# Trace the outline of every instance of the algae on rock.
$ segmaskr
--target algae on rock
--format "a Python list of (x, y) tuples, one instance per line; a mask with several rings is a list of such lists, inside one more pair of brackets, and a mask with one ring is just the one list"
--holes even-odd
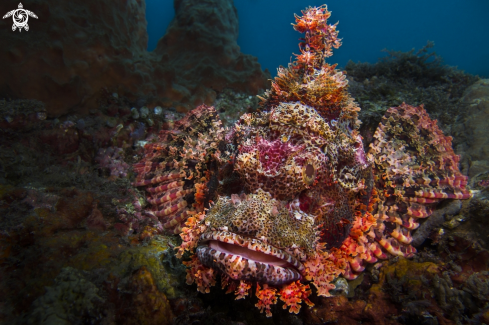
[(88, 321), (102, 318), (102, 313), (101, 306), (104, 301), (98, 294), (98, 288), (91, 282), (84, 278), (81, 272), (71, 267), (65, 267), (55, 279), (55, 285), (46, 288), (46, 293), (33, 302), (31, 312), (25, 316), (23, 322), (30, 324), (51, 324), (64, 325), (83, 324)]

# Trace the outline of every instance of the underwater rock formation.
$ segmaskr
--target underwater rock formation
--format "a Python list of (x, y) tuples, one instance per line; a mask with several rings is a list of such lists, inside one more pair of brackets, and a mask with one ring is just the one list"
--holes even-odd
[(47, 287), (45, 295), (37, 299), (33, 304), (33, 309), (30, 315), (26, 316), (26, 324), (38, 324), (42, 323), (49, 324), (71, 324), (80, 322), (81, 319), (87, 319), (94, 320), (101, 317), (102, 313), (101, 309), (104, 299), (99, 296), (97, 287), (92, 283), (83, 278), (79, 271), (70, 267), (65, 267), (55, 279), (55, 285), (52, 287)]
[[(0, 49), (0, 97), (16, 99), (33, 98), (44, 102), (49, 116), (58, 116), (76, 112), (84, 114), (95, 105), (104, 90), (121, 93), (134, 102), (143, 97), (152, 99), (153, 105), (173, 106), (185, 113), (200, 103), (212, 104), (216, 97), (216, 93), (227, 87), (253, 96), (268, 86), (269, 74), (263, 72), (256, 58), (241, 53), (236, 42), (238, 23), (236, 11), (231, 0), (207, 2), (175, 1), (176, 18), (154, 52), (146, 52), (148, 36), (146, 29), (145, 0), (130, 0), (116, 3), (112, 1), (73, 1), (69, 2), (57, 1), (46, 3), (34, 0), (23, 4), (40, 18), (32, 22), (30, 31), (22, 33), (12, 32), (10, 19), (0, 20), (0, 38), (5, 46)], [(11, 3), (1, 2), (0, 9), (3, 13), (11, 10)]]
[[(109, 1), (94, 2), (80, 1), (65, 2), (55, 1), (48, 4), (41, 1), (24, 2), (26, 9), (33, 11), (40, 18), (31, 23), (30, 31), (23, 33), (13, 33), (10, 27), (11, 20), (0, 20), (0, 37), (5, 44), (0, 51), (0, 60), (3, 73), (0, 77), (0, 93), (2, 97), (13, 98), (33, 98), (43, 101), (50, 116), (57, 116), (85, 108), (90, 103), (94, 103), (94, 98), (103, 87), (119, 87), (135, 94), (140, 90), (136, 88), (149, 78), (148, 72), (135, 62), (146, 56), (147, 38), (144, 1), (132, 1), (116, 3)], [(11, 3), (2, 2), (0, 6), (2, 12), (10, 10)], [(131, 69), (135, 63), (138, 69)]]
[(417, 51), (413, 49), (407, 52), (384, 50), (388, 55), (380, 58), (377, 63), (356, 62), (349, 61), (345, 68), (349, 82), (349, 91), (362, 108), (359, 117), (362, 122), (361, 133), (367, 145), (371, 142), (371, 137), (387, 108), (401, 105), (404, 102), (417, 106), (423, 104), (430, 117), (437, 120), (440, 128), (446, 133), (453, 136), (450, 126), (454, 124), (458, 117), (463, 115), (465, 105), (460, 100), (466, 89), (480, 79), (452, 66), (443, 65), (443, 59), (431, 50), (434, 46), (434, 42), (428, 42), (425, 46)]
[(467, 89), (460, 102), (468, 107), (459, 120), (453, 127), (454, 134), (456, 134), (459, 143), (456, 148), (457, 153), (462, 156), (462, 167), (465, 173), (470, 177), (474, 177), (479, 174), (489, 172), (489, 137), (487, 137), (487, 132), (489, 125), (489, 79), (484, 79), (477, 82)]
[(213, 108), (202, 104), (175, 125), (175, 129), (161, 132), (159, 138), (145, 146), (145, 156), (134, 168), (138, 175), (134, 185), (145, 190), (149, 206), (145, 209), (175, 233), (181, 232), (182, 244), (178, 249), (179, 258), (188, 250), (191, 256), (183, 262), (188, 267), (187, 284), (196, 283), (199, 292), (208, 293), (220, 274), (221, 285), (240, 299), (252, 294), (253, 288), (258, 301), (256, 306), (270, 318), (272, 305), (281, 300), (291, 313), (299, 313), (301, 301), (311, 306), (309, 281), (316, 287), (318, 296), (330, 296), (335, 286), (332, 281), (340, 275), (352, 281), (371, 263), (394, 256), (412, 257), (417, 250), (411, 245), (411, 231), (418, 227), (420, 220), (430, 216), (438, 203), (445, 199), (467, 199), (472, 195), (465, 187), (468, 179), (458, 171), (459, 158), (451, 147), (451, 138), (444, 135), (422, 106), (415, 107), (405, 104), (390, 108), (386, 113), (373, 137), (369, 153), (365, 152), (359, 131), (358, 106), (347, 91), (348, 84), (345, 74), (324, 61), (341, 43), (335, 25), (328, 25), (327, 20), (331, 14), (325, 5), (306, 9), (301, 16), (296, 16), (295, 30), (306, 34), (299, 46), (301, 53), (288, 68), (280, 68), (270, 90), (266, 91), (261, 103), (262, 111), (243, 115), (231, 129), (224, 129)]
[[(185, 271), (181, 263), (177, 263), (172, 249), (176, 243), (170, 238), (145, 238), (121, 236), (112, 228), (113, 216), (101, 212), (94, 204), (94, 194), (70, 190), (62, 190), (48, 200), (33, 202), (36, 193), (23, 193), (19, 188), (0, 186), (0, 199), (3, 219), (4, 208), (8, 203), (14, 207), (24, 202), (35, 207), (25, 212), (20, 224), (9, 228), (2, 224), (0, 235), (0, 259), (1, 267), (0, 287), (3, 293), (0, 302), (5, 308), (0, 311), (0, 322), (11, 324), (39, 324), (45, 321), (62, 324), (98, 323), (103, 319), (111, 319), (118, 324), (170, 324), (173, 317), (169, 300), (183, 298), (181, 288), (184, 284)], [(105, 220), (107, 227), (95, 229), (89, 225), (95, 213)], [(8, 218), (12, 219), (14, 215), (9, 213)]]
[(212, 0), (208, 1), (190, 0), (174, 0), (175, 13), (176, 13), (165, 34), (158, 42), (153, 54), (175, 70), (175, 77), (172, 82), (171, 89), (167, 94), (171, 100), (178, 102), (184, 100), (188, 103), (188, 107), (193, 108), (203, 103), (208, 104), (214, 103), (217, 93), (227, 88), (248, 94), (256, 94), (266, 89), (269, 85), (270, 74), (262, 71), (256, 57), (242, 53), (237, 43), (238, 35), (238, 15), (232, 0)]

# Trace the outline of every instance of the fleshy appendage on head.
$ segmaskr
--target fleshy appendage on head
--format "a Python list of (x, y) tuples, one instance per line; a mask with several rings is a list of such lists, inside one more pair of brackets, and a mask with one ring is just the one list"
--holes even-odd
[(266, 91), (261, 104), (266, 111), (283, 103), (299, 102), (316, 109), (319, 114), (327, 120), (335, 120), (340, 123), (349, 124), (349, 128), (356, 128), (359, 124), (357, 117), (359, 108), (347, 91), (348, 82), (345, 73), (336, 69), (336, 64), (331, 65), (325, 62), (326, 58), (332, 55), (332, 49), (341, 47), (341, 41), (338, 37), (337, 24), (329, 25), (327, 21), (331, 14), (325, 5), (318, 7), (310, 7), (302, 12), (303, 16), (295, 16), (296, 23), (294, 29), (306, 35), (299, 45), (301, 54), (296, 56), (296, 60), (286, 68), (279, 68), (270, 90)]

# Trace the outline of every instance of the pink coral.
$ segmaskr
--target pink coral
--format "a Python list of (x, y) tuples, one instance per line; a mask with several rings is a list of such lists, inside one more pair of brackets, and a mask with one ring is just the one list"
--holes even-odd
[(100, 148), (94, 161), (99, 164), (99, 168), (106, 173), (109, 177), (114, 178), (123, 178), (127, 177), (129, 166), (123, 159), (123, 149), (114, 147)]

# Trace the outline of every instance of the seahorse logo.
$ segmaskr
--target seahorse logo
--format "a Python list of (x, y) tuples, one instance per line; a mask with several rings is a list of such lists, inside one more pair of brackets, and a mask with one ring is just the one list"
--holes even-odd
[(38, 19), (38, 16), (36, 15), (31, 11), (23, 9), (23, 7), (22, 3), (19, 3), (18, 8), (9, 12), (3, 16), (3, 19), (7, 18), (11, 16), (13, 17), (13, 20), (12, 31), (16, 31), (17, 27), (20, 33), (23, 27), (27, 32), (29, 29), (29, 27), (27, 23), (28, 21), (28, 17), (30, 16), (34, 18)]

